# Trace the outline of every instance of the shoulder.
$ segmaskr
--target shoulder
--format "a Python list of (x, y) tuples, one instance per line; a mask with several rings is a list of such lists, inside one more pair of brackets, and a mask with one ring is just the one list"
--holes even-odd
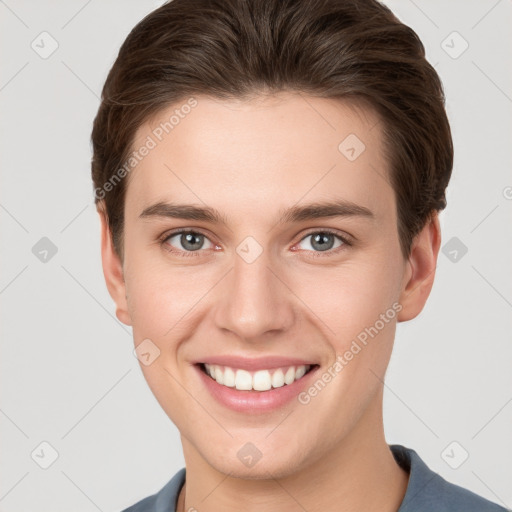
[(449, 512), (463, 510), (467, 512), (506, 512), (507, 509), (499, 505), (484, 498), (469, 490), (447, 481), (438, 475), (436, 475), (435, 489), (438, 496), (436, 501), (443, 505), (438, 510)]
[(425, 512), (429, 511), (444, 512), (507, 512), (507, 509), (478, 495), (471, 491), (448, 481), (430, 469), (414, 450), (400, 445), (390, 445), (391, 450), (397, 462), (410, 473), (408, 486), (402, 503), (398, 512)]
[(186, 472), (185, 468), (182, 468), (156, 493), (139, 501), (122, 511), (123, 512), (175, 512), (176, 502), (179, 493), (185, 481)]

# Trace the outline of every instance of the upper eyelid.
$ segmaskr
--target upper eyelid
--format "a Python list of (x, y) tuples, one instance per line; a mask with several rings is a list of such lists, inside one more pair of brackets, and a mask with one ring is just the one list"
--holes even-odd
[(168, 239), (181, 234), (186, 234), (190, 233), (199, 234), (206, 237), (210, 242), (214, 244), (213, 240), (211, 240), (210, 236), (202, 231), (202, 230), (197, 228), (197, 229), (182, 228), (175, 231), (170, 231), (172, 232), (165, 233), (160, 237), (159, 238), (163, 241), (169, 240)]

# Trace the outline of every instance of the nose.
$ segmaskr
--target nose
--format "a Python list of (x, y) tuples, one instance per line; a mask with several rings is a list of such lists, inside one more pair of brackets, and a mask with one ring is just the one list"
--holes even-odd
[(215, 314), (215, 323), (218, 329), (230, 331), (245, 341), (260, 341), (270, 333), (276, 335), (289, 329), (295, 321), (296, 311), (294, 307), (294, 296), (286, 284), (286, 278), (279, 269), (271, 267), (269, 259), (264, 251), (255, 261), (249, 262), (239, 255), (235, 254), (232, 269), (219, 284), (218, 291), (220, 297)]

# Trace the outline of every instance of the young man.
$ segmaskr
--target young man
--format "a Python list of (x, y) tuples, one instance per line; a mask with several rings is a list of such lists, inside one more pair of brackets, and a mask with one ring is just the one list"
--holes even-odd
[(446, 206), (445, 191), (452, 170), (453, 150), (440, 79), (426, 60), (418, 35), (397, 20), (387, 8), (373, 0), (173, 0), (147, 16), (130, 32), (108, 77), (93, 131), (93, 180), (102, 229), (102, 257), (105, 279), (120, 321), (132, 326), (142, 371), (158, 402), (180, 431), (186, 465), (159, 492), (130, 507), (128, 511), (333, 511), (378, 510), (383, 512), (442, 511), (497, 511), (505, 509), (432, 473), (413, 449), (385, 443), (382, 415), (383, 380), (392, 350), (396, 323), (414, 319), (423, 308), (432, 287), (441, 237), (438, 212)]

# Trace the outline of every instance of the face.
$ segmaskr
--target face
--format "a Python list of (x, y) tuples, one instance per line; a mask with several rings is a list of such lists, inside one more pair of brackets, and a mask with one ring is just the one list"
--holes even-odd
[[(118, 318), (133, 327), (135, 345), (142, 347), (141, 369), (157, 400), (181, 433), (186, 457), (194, 458), (226, 474), (248, 478), (288, 475), (315, 462), (363, 428), (367, 411), (380, 408), (382, 380), (391, 353), (397, 321), (418, 314), (428, 290), (411, 305), (403, 299), (410, 289), (415, 267), (400, 254), (394, 192), (390, 186), (378, 119), (371, 111), (337, 101), (284, 92), (272, 97), (259, 97), (251, 101), (225, 101), (196, 96), (197, 104), (189, 110), (175, 104), (138, 129), (134, 149), (142, 147), (151, 137), (155, 144), (129, 175), (125, 206), (123, 280), (112, 294), (116, 298)], [(268, 391), (242, 390), (247, 374), (236, 369), (248, 372), (262, 387), (277, 384)], [(222, 385), (204, 372), (199, 363), (217, 361)], [(290, 379), (302, 362), (310, 372), (283, 386), (277, 367)], [(168, 134), (160, 128), (178, 108), (182, 114)], [(233, 389), (229, 376), (222, 370), (230, 365), (238, 383)], [(262, 458), (252, 467), (250, 457)]]

